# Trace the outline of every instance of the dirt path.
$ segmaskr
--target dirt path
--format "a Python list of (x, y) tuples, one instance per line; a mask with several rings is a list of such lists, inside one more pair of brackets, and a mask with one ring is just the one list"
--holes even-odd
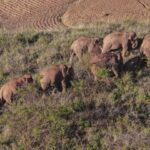
[(58, 30), (66, 26), (70, 26), (78, 24), (96, 22), (103, 20), (112, 20), (117, 19), (128, 18), (147, 19), (150, 15), (150, 0), (0, 0), (0, 26), (10, 30), (18, 31), (26, 29), (34, 29), (40, 31), (54, 30)]

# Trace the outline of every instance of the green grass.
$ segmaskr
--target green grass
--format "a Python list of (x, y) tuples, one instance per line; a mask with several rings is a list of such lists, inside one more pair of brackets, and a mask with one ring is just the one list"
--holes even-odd
[[(27, 72), (32, 72), (35, 81), (33, 84), (18, 90), (18, 94), (14, 98), (13, 106), (6, 105), (0, 109), (1, 114), (0, 119), (0, 149), (21, 150), (39, 149), (46, 150), (110, 150), (131, 150), (139, 150), (144, 149), (146, 150), (150, 148), (149, 142), (150, 134), (150, 76), (149, 78), (150, 68), (144, 68), (135, 71), (134, 76), (131, 71), (127, 71), (120, 79), (115, 79), (112, 85), (107, 85), (103, 82), (99, 81), (95, 83), (87, 67), (87, 63), (83, 64), (76, 63), (74, 67), (76, 75), (75, 79), (72, 83), (72, 87), (68, 89), (66, 93), (59, 93), (55, 96), (48, 94), (43, 97), (43, 93), (39, 92), (39, 78), (38, 70), (51, 64), (68, 63), (71, 43), (80, 36), (98, 36), (102, 37), (113, 31), (120, 30), (136, 31), (139, 37), (143, 37), (144, 34), (149, 32), (149, 22), (139, 22), (132, 20), (128, 20), (118, 23), (99, 23), (96, 25), (91, 25), (80, 28), (66, 29), (59, 32), (41, 33), (31, 32), (31, 31), (20, 33), (10, 33), (1, 31), (0, 38), (0, 85), (1, 85), (11, 78)], [(102, 70), (98, 74), (103, 77), (107, 76), (107, 70)]]

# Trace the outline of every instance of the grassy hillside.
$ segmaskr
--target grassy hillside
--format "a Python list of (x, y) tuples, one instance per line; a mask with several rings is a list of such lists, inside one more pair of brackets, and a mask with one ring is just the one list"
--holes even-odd
[(53, 96), (48, 92), (44, 94), (39, 90), (39, 79), (38, 70), (51, 64), (64, 63), (68, 63), (70, 53), (69, 49), (72, 42), (81, 35), (92, 36), (96, 35), (101, 37), (113, 31), (120, 30), (135, 31), (141, 38), (150, 31), (150, 22), (140, 23), (134, 21), (129, 20), (119, 23), (100, 23), (94, 26), (91, 25), (74, 29), (67, 29), (59, 32), (43, 33), (30, 32), (18, 33), (10, 33), (1, 31), (0, 38), (0, 85), (1, 85), (13, 77), (20, 75), (29, 71), (33, 73), (34, 80), (34, 84), (19, 90), (17, 95), (14, 98), (13, 106), (6, 105), (0, 108), (0, 149), (17, 150), (103, 150), (141, 150), (150, 148), (150, 68), (143, 65), (140, 66), (140, 62), (137, 58), (136, 65), (130, 66), (133, 63), (127, 60), (133, 60), (134, 57), (138, 58), (138, 50), (135, 51), (126, 61), (126, 70), (121, 79), (115, 80), (112, 85), (106, 85), (105, 83), (101, 82), (94, 83), (92, 76), (90, 75), (89, 68), (86, 64), (82, 64), (76, 63), (74, 66), (76, 75), (71, 87), (65, 94), (59, 93), (57, 95)]

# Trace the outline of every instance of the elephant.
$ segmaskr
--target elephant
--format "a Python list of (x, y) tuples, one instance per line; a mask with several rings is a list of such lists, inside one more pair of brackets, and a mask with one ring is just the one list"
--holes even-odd
[(107, 52), (116, 50), (121, 48), (123, 49), (122, 52), (122, 56), (125, 57), (128, 53), (129, 55), (129, 47), (131, 46), (132, 49), (135, 49), (138, 45), (138, 41), (137, 36), (135, 32), (114, 32), (112, 33), (111, 33), (105, 36), (103, 40), (102, 53), (106, 53)]
[(116, 78), (120, 77), (121, 71), (122, 73), (123, 64), (123, 60), (122, 56), (120, 52), (110, 52), (108, 53), (104, 53), (104, 54), (102, 53), (97, 55), (93, 55), (90, 60), (91, 68), (91, 73), (93, 74), (94, 78), (94, 79), (96, 82), (98, 78), (97, 76), (97, 72), (99, 68), (103, 68), (107, 69), (112, 72), (113, 72)]
[(146, 56), (146, 57), (150, 57), (150, 33), (146, 35), (143, 40), (142, 44), (140, 48), (140, 52)]
[(59, 64), (57, 65), (53, 65), (49, 67), (45, 68), (44, 69), (40, 71), (40, 74), (39, 72), (41, 78), (40, 79), (40, 85), (42, 90), (44, 91), (50, 87), (54, 87), (53, 88), (52, 94), (54, 94), (58, 91), (66, 92), (66, 89), (68, 85), (69, 85), (71, 80), (72, 80), (74, 75), (74, 71), (72, 66), (68, 66), (63, 64)]
[[(82, 58), (83, 54), (88, 53), (101, 53), (101, 51), (100, 47), (97, 46), (95, 49), (94, 47), (97, 45), (100, 45), (100, 38), (98, 37), (81, 37), (79, 38), (72, 43), (71, 48), (71, 52), (70, 61), (69, 61), (72, 66), (73, 58), (75, 56), (76, 54), (76, 56), (79, 60), (80, 63), (82, 60)], [(93, 49), (93, 47), (94, 48), (94, 52)]]
[(33, 81), (32, 75), (30, 74), (25, 74), (25, 75), (14, 78), (10, 80), (1, 87), (0, 92), (0, 98), (1, 102), (5, 102), (9, 104), (13, 103), (12, 102), (12, 96), (17, 93), (17, 88), (18, 88), (25, 84), (32, 83)]

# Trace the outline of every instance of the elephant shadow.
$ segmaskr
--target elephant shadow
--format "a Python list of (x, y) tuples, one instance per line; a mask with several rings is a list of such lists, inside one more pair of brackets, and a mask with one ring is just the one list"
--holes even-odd
[(1, 110), (2, 110), (3, 107), (6, 102), (3, 100), (1, 100), (0, 103), (0, 115), (2, 115), (3, 114)]
[(141, 46), (144, 38), (138, 38), (138, 44), (137, 48), (138, 50)]
[(134, 74), (135, 75), (137, 74), (135, 73), (139, 71), (143, 68), (146, 67), (147, 63), (146, 59), (144, 58), (146, 57), (140, 56), (134, 56), (136, 57), (132, 58), (125, 63), (123, 69), (124, 67), (124, 71), (126, 72), (130, 72)]

